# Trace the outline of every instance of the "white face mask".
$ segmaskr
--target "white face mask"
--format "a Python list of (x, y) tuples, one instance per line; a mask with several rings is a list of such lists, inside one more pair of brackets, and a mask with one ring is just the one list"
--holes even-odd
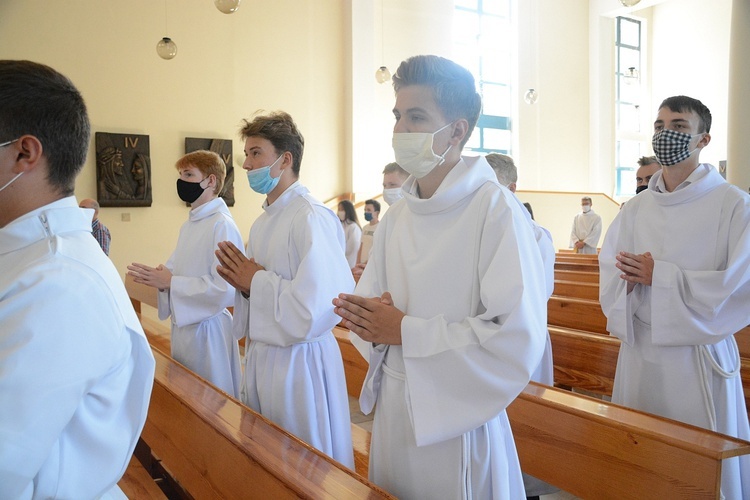
[(591, 209), (591, 205), (582, 205), (582, 209), (583, 213), (588, 213)]
[(388, 188), (383, 190), (383, 197), (385, 202), (389, 205), (393, 205), (397, 201), (403, 197), (402, 190), (399, 186), (398, 188)]
[(343, 211), (338, 211), (337, 214), (339, 219), (343, 222), (346, 220), (346, 213)]
[(445, 160), (445, 156), (452, 147), (450, 144), (442, 155), (437, 155), (432, 149), (434, 135), (453, 124), (449, 123), (432, 133), (393, 133), (392, 145), (395, 155), (395, 160), (403, 169), (416, 178), (422, 178), (430, 172), (437, 166), (442, 164)]

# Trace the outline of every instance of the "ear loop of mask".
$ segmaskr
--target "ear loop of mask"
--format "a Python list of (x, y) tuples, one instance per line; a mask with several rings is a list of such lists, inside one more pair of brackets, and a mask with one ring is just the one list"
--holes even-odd
[(13, 183), (16, 179), (22, 175), (23, 175), (24, 172), (22, 171), (15, 176), (8, 182), (7, 182), (4, 186), (0, 187), (0, 192), (2, 191)]

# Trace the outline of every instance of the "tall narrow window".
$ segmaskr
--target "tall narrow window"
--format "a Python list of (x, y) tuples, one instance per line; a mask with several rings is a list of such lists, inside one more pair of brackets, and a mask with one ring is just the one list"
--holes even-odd
[(477, 82), (483, 101), (483, 109), (476, 127), (466, 146), (470, 150), (482, 152), (499, 152), (510, 154), (512, 141), (511, 130), (511, 72), (512, 28), (510, 14), (510, 0), (456, 0), (453, 25), (453, 46), (454, 60), (471, 71)]
[(642, 21), (626, 17), (616, 17), (616, 24), (616, 126), (616, 180), (615, 195), (620, 196), (634, 195), (636, 162), (645, 152), (645, 147), (640, 115), (642, 94), (641, 73), (643, 65), (642, 54)]

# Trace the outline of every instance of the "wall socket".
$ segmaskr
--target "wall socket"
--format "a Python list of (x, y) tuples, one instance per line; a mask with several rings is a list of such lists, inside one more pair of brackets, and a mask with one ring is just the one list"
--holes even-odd
[(124, 222), (130, 222), (131, 218), (130, 213), (121, 213), (121, 221)]

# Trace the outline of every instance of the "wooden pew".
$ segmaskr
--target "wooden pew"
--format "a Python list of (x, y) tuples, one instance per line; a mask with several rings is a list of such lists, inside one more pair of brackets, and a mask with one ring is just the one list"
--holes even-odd
[(570, 270), (554, 269), (554, 276), (555, 280), (578, 282), (594, 283), (599, 284), (599, 274), (598, 269), (596, 272), (590, 271), (582, 271)]
[(598, 264), (598, 254), (591, 254), (567, 253), (563, 253), (557, 252), (555, 255), (555, 261), (568, 262), (576, 262), (585, 263)]
[(167, 500), (167, 497), (138, 459), (132, 456), (124, 476), (118, 483), (118, 485), (127, 498), (132, 500), (161, 499)]
[(189, 495), (195, 498), (342, 498), (360, 499), (393, 498), (389, 494), (297, 438), (214, 387), (157, 349), (153, 349), (156, 362), (155, 381), (147, 421), (141, 436), (162, 465)]
[(657, 498), (719, 498), (722, 459), (750, 453), (750, 443), (695, 427), (554, 388), (530, 383), (507, 410), (510, 419), (521, 464), (524, 471), (581, 498), (607, 498), (630, 499)]
[(576, 329), (594, 333), (607, 334), (606, 326), (607, 322), (606, 317), (601, 309), (598, 300), (592, 300), (564, 297), (552, 295), (549, 300), (547, 305), (548, 317), (547, 321), (549, 325)]
[[(706, 493), (705, 486), (711, 482), (702, 471), (699, 479), (692, 472), (687, 479), (678, 476), (681, 470), (691, 470), (692, 463), (700, 461), (702, 467), (713, 460), (713, 468), (707, 474), (720, 475), (720, 459), (750, 452), (749, 443), (721, 436), (718, 442), (705, 438), (701, 433), (715, 434), (706, 431), (595, 400), (591, 400), (586, 411), (583, 396), (569, 394), (568, 399), (558, 394), (556, 398), (542, 398), (540, 393), (528, 393), (535, 384), (531, 384), (508, 409), (524, 470), (581, 497), (606, 497), (617, 491), (618, 498), (636, 498), (648, 492), (663, 492), (664, 497), (717, 498), (718, 479), (713, 481), (714, 489)], [(623, 427), (621, 422), (611, 422), (615, 411), (611, 408), (616, 408), (625, 415), (638, 414), (648, 419), (662, 420), (669, 426), (678, 425), (670, 431), (679, 438), (676, 444), (663, 439), (663, 432), (647, 429)], [(354, 434), (355, 449), (367, 447), (365, 452), (355, 453), (358, 471), (366, 471), (369, 448), (369, 434), (358, 427), (359, 432)], [(642, 456), (632, 453), (631, 448), (649, 457), (656, 452), (663, 459), (644, 470)], [(629, 451), (624, 451), (624, 460), (620, 454), (623, 442), (600, 450), (601, 443), (612, 443), (610, 436), (620, 436)], [(357, 356), (344, 366), (360, 365), (366, 372), (366, 364), (359, 354), (342, 348), (342, 352)], [(589, 390), (596, 392), (597, 387), (603, 387), (606, 383), (587, 376)], [(583, 333), (590, 341), (602, 344), (599, 339), (618, 340), (613, 338)], [(690, 466), (680, 467), (673, 464), (684, 456)], [(570, 468), (569, 472), (559, 474), (561, 461)], [(348, 336), (338, 332), (337, 341), (348, 340)], [(699, 445), (691, 442), (690, 432), (699, 434), (695, 436)], [(594, 408), (601, 413), (591, 423)], [(556, 390), (548, 387), (542, 394), (547, 395)], [(699, 485), (685, 481), (702, 479)], [(549, 429), (550, 424), (560, 425), (560, 429)], [(562, 337), (551, 330), (553, 339)], [(554, 408), (555, 414), (550, 413), (550, 400)], [(645, 446), (636, 446), (640, 443), (650, 445), (647, 452)], [(616, 471), (612, 468), (612, 459), (617, 464)], [(611, 358), (612, 350), (610, 344), (607, 349)], [(567, 430), (576, 429), (572, 437)], [(536, 417), (534, 422), (528, 415)], [(696, 493), (691, 496), (685, 492)]]
[(599, 301), (599, 284), (597, 283), (580, 282), (563, 280), (556, 280), (554, 282), (554, 295), (565, 297), (579, 298)]
[(576, 271), (597, 272), (597, 274), (599, 270), (599, 266), (597, 262), (597, 264), (582, 262), (573, 262), (565, 261), (563, 262), (555, 261), (554, 266), (554, 270), (571, 270)]
[(611, 336), (591, 333), (564, 328), (548, 326), (552, 347), (555, 385), (568, 389), (581, 389), (598, 395), (611, 397), (620, 345), (620, 340)]
[[(131, 277), (126, 277), (126, 287), (134, 307), (139, 314), (142, 326), (151, 346), (165, 353), (170, 353), (170, 329), (163, 324), (145, 317), (142, 313), (142, 305), (145, 304), (151, 307), (157, 307), (157, 297), (155, 289), (135, 283)], [(352, 424), (352, 436), (354, 449), (355, 471), (366, 478), (368, 474), (369, 438), (369, 433), (357, 425)], [(364, 365), (364, 371), (359, 376), (359, 385), (354, 396), (357, 398), (367, 370), (367, 366), (348, 338), (348, 331), (338, 327), (334, 332), (338, 337), (345, 338), (348, 343), (348, 348), (354, 351), (348, 352), (344, 359), (359, 358)], [(347, 388), (353, 390), (357, 380), (348, 372), (357, 373), (357, 368), (354, 363), (350, 362), (347, 374)]]

